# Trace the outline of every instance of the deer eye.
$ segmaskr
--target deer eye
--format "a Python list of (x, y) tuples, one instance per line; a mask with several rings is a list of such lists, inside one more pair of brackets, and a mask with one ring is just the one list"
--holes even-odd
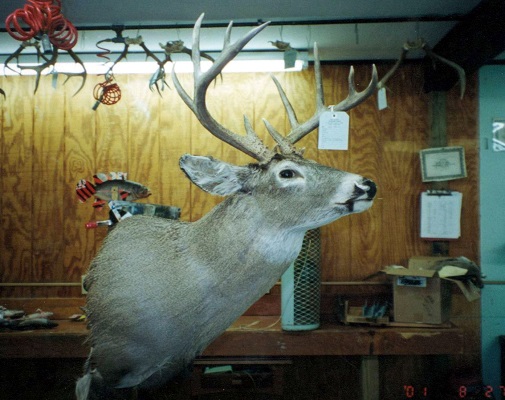
[(294, 171), (290, 169), (286, 169), (281, 171), (280, 170), (279, 177), (287, 179), (294, 178), (296, 175), (295, 171)]

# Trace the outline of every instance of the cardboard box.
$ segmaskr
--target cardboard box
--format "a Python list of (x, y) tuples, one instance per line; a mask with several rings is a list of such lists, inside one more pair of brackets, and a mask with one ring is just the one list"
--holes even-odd
[(438, 277), (429, 277), (416, 275), (414, 270), (413, 275), (405, 276), (398, 276), (394, 277), (393, 291), (394, 313), (394, 322), (400, 322), (434, 324), (442, 324), (449, 321), (451, 312), (451, 284), (445, 280)]
[[(478, 292), (469, 293), (465, 289), (468, 285), (461, 282), (447, 278), (442, 272), (442, 278), (439, 274), (439, 270), (433, 269), (434, 265), (447, 257), (412, 257), (409, 261), (408, 268), (393, 266), (386, 268), (385, 273), (393, 277), (393, 297), (394, 321), (407, 323), (442, 324), (449, 321), (451, 314), (452, 284), (456, 283), (470, 302), (473, 298), (468, 297), (471, 293), (477, 299)], [(456, 276), (452, 267), (452, 277)]]

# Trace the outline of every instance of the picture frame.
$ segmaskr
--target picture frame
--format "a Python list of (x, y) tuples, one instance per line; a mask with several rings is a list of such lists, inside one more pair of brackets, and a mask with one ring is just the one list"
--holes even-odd
[(464, 147), (458, 146), (454, 146), (452, 147), (444, 147), (424, 149), (420, 151), (422, 182), (444, 181), (464, 178), (467, 176)]

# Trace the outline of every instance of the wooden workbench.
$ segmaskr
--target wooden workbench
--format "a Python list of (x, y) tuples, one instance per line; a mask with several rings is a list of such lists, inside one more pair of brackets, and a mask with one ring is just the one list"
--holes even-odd
[[(277, 316), (244, 316), (240, 318), (205, 350), (202, 356), (219, 357), (259, 356), (266, 357), (363, 355), (361, 356), (463, 354), (463, 330), (456, 328), (427, 328), (353, 327), (334, 324), (324, 324), (317, 330), (301, 332), (287, 332), (282, 330)], [(60, 320), (57, 328), (31, 331), (0, 331), (0, 358), (64, 358), (87, 357), (89, 348), (85, 342), (88, 335), (88, 331), (85, 323)]]
[[(361, 356), (362, 399), (375, 400), (380, 399), (379, 386), (379, 357), (395, 355), (437, 355), (462, 354), (464, 345), (463, 330), (456, 328), (443, 328), (353, 327), (334, 324), (323, 324), (320, 329), (302, 332), (287, 332), (282, 330), (279, 318), (275, 316), (242, 316), (207, 348), (199, 359), (248, 357), (279, 357), (283, 358), (301, 356)], [(20, 332), (14, 331), (0, 331), (0, 358), (66, 358), (87, 357), (89, 348), (85, 341), (88, 335), (85, 323), (59, 320), (59, 326), (53, 329)]]

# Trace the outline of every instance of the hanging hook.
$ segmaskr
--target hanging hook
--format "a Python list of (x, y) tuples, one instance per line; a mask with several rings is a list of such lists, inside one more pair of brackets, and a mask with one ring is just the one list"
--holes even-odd
[(312, 41), (311, 36), (312, 38), (312, 33), (311, 26), (309, 25), (307, 25), (307, 31), (308, 29), (307, 38), (307, 49), (310, 48)]

